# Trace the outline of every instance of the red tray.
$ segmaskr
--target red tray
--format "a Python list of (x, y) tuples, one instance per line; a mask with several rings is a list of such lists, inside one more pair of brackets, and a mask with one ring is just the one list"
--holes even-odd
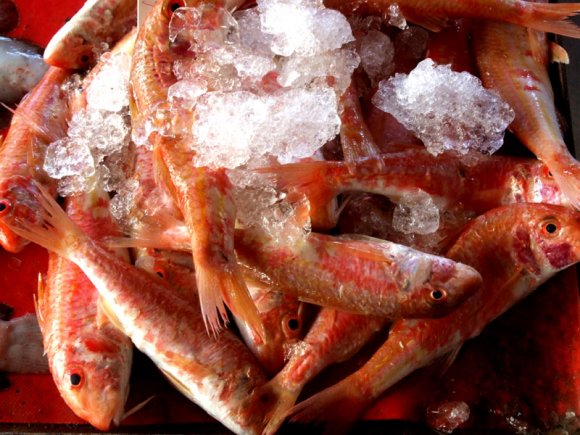
[[(580, 416), (580, 301), (576, 269), (571, 269), (560, 274), (524, 301), (487, 327), (481, 336), (467, 343), (451, 368), (442, 375), (436, 366), (416, 372), (387, 392), (366, 414), (365, 421), (358, 424), (357, 429), (377, 433), (426, 433), (425, 410), (428, 405), (454, 400), (463, 400), (471, 406), (471, 417), (465, 426), (469, 428), (515, 431), (522, 428), (543, 430), (555, 427), (563, 421), (566, 411), (572, 410)], [(154, 399), (142, 410), (125, 421), (121, 430), (133, 432), (180, 433), (219, 433), (227, 431), (167, 384), (147, 358), (139, 354), (135, 360), (127, 409), (153, 395)], [(49, 375), (9, 375), (9, 387), (0, 390), (0, 432), (91, 432), (95, 431), (72, 413), (60, 397)], [(30, 246), (17, 255), (0, 250), (0, 301), (15, 307), (15, 316), (34, 311), (33, 302), (38, 272), (46, 269), (47, 252), (36, 246)], [(49, 39), (82, 4), (83, 0), (15, 0), (21, 15), (19, 25), (11, 35), (45, 46)], [(569, 117), (562, 70), (556, 70), (557, 103), (564, 115)], [(325, 372), (323, 382), (328, 382), (344, 374), (350, 367), (340, 365)], [(290, 432), (297, 428), (285, 427), (282, 432)], [(567, 142), (572, 143), (569, 131)]]

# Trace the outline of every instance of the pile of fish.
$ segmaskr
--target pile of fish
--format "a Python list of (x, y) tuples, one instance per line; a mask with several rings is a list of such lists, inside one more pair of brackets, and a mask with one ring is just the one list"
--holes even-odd
[[(62, 397), (77, 415), (103, 431), (124, 420), (133, 346), (148, 356), (178, 390), (235, 433), (275, 433), (286, 419), (303, 422), (322, 420), (333, 433), (346, 431), (382, 393), (412, 372), (444, 357), (451, 364), (465, 342), (544, 282), (580, 259), (580, 165), (570, 154), (562, 137), (547, 70), (549, 60), (566, 61), (564, 49), (547, 41), (544, 31), (579, 38), (580, 29), (567, 18), (580, 12), (580, 5), (515, 0), (445, 1), (258, 0), (252, 1), (158, 0), (137, 30), (135, 0), (90, 0), (52, 40), (43, 55), (50, 68), (17, 107), (0, 151), (0, 242), (5, 251), (18, 252), (31, 241), (50, 250), (48, 271), (39, 277), (35, 306), (50, 370)], [(302, 389), (326, 367), (350, 358), (387, 327), (389, 337), (363, 366), (336, 384), (298, 402)], [(427, 83), (435, 93), (451, 94), (455, 85), (476, 88), (462, 121), (455, 112), (430, 114), (431, 106), (447, 107), (444, 100), (414, 103), (417, 93), (396, 94), (413, 80)], [(506, 127), (538, 158), (495, 155)], [(455, 43), (442, 45), (436, 32), (450, 32)], [(421, 118), (438, 120), (427, 128)], [(294, 25), (304, 39), (295, 39)], [(61, 208), (55, 197), (66, 197)]]

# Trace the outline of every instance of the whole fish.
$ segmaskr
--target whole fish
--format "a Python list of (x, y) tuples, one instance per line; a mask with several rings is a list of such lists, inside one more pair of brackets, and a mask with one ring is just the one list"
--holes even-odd
[[(99, 291), (102, 306), (108, 316), (118, 328), (128, 335), (137, 348), (150, 358), (178, 390), (235, 433), (260, 433), (263, 427), (264, 406), (258, 399), (251, 396), (251, 392), (267, 380), (254, 357), (242, 342), (228, 329), (216, 339), (208, 336), (199, 307), (186, 300), (163, 280), (152, 277), (149, 273), (129, 265), (91, 240), (70, 219), (46, 191), (37, 185), (35, 189), (27, 189), (31, 199), (17, 204), (13, 196), (0, 198), (0, 204), (16, 204), (4, 207), (0, 214), (0, 220), (15, 232), (72, 261), (79, 266)], [(20, 210), (27, 207), (27, 203), (40, 203), (41, 224), (31, 224), (23, 218), (27, 213)]]
[(243, 322), (237, 322), (237, 326), (244, 341), (256, 357), (268, 375), (273, 375), (279, 372), (284, 366), (286, 356), (289, 348), (303, 338), (306, 331), (306, 306), (295, 297), (283, 293), (277, 290), (274, 284), (253, 279), (245, 275), (245, 279), (254, 302), (257, 308), (266, 332), (265, 340), (258, 336)]
[(48, 373), (48, 362), (44, 352), (41, 332), (39, 328), (36, 316), (32, 314), (27, 314), (10, 320), (0, 320), (0, 371), (12, 373)]
[(470, 160), (449, 153), (433, 156), (423, 148), (414, 148), (399, 152), (386, 154), (376, 158), (349, 164), (342, 162), (305, 162), (260, 169), (256, 171), (270, 173), (276, 178), (278, 186), (283, 189), (296, 189), (307, 196), (310, 202), (320, 207), (332, 200), (338, 194), (349, 191), (358, 191), (381, 194), (396, 202), (404, 200), (406, 196), (416, 194), (418, 189), (428, 194), (439, 208), (446, 208), (461, 203), (466, 210), (479, 214), (497, 206), (514, 202), (543, 202), (561, 204), (569, 203), (559, 189), (545, 165), (535, 160), (500, 156), (477, 155)]
[(40, 81), (48, 69), (48, 65), (43, 61), (41, 49), (25, 42), (9, 38), (0, 37), (0, 102), (7, 104), (16, 103)]
[(99, 55), (110, 48), (137, 24), (137, 2), (133, 0), (88, 0), (83, 6), (50, 40), (44, 53), (44, 59), (50, 65), (66, 69), (85, 69), (95, 64)]
[(382, 240), (352, 236), (338, 237), (312, 233), (293, 245), (282, 245), (270, 242), (266, 237), (251, 230), (237, 230), (236, 235), (236, 251), (242, 263), (265, 274), (285, 293), (296, 297), (300, 300), (349, 312), (390, 318), (443, 316), (465, 301), (481, 285), (481, 277), (477, 271), (465, 265)]
[(169, 24), (174, 11), (179, 7), (187, 7), (207, 5), (209, 10), (219, 11), (226, 7), (231, 10), (242, 4), (244, 0), (235, 0), (228, 2), (205, 2), (198, 0), (177, 1), (158, 0), (150, 12), (140, 29), (134, 52), (131, 76), (132, 96), (132, 115), (134, 132), (152, 143), (154, 148), (154, 162), (159, 180), (166, 186), (184, 217), (190, 236), (200, 303), (208, 329), (216, 333), (227, 320), (226, 304), (235, 316), (248, 323), (257, 334), (264, 337), (264, 330), (241, 273), (234, 251), (234, 229), (236, 210), (233, 198), (233, 188), (224, 168), (212, 169), (205, 167), (194, 167), (192, 163), (194, 153), (182, 137), (171, 132), (170, 125), (172, 121), (168, 107), (167, 96), (168, 88), (177, 81), (171, 68), (176, 55), (171, 50), (169, 36)]
[[(50, 192), (56, 192), (56, 183), (42, 170), (46, 148), (49, 144), (65, 136), (67, 129), (67, 121), (69, 116), (68, 95), (64, 86), (69, 83), (70, 73), (59, 68), (51, 67), (31, 92), (27, 94), (15, 111), (9, 131), (0, 149), (0, 196), (4, 197), (9, 196), (17, 202), (32, 200), (25, 192), (35, 180), (47, 187)], [(10, 231), (0, 222), (0, 245), (5, 249), (11, 252), (18, 252), (29, 242)], [(30, 213), (28, 217), (33, 223), (39, 217), (33, 207), (25, 209)], [(0, 209), (5, 209), (9, 204), (0, 202)]]
[[(111, 323), (99, 317), (98, 301), (99, 295), (95, 287), (77, 265), (51, 252), (49, 256), (49, 262), (46, 280), (40, 279), (37, 306), (38, 317), (44, 340), (44, 346), (53, 378), (61, 396), (74, 413), (100, 430), (107, 431), (113, 424), (118, 425), (123, 417), (128, 393), (132, 359), (132, 345), (130, 340)], [(91, 192), (69, 198), (67, 204), (68, 214), (86, 233), (96, 238), (117, 233), (108, 211), (108, 195), (96, 188)], [(124, 260), (128, 262), (128, 254), (124, 252)]]
[(278, 430), (306, 384), (328, 366), (334, 363), (345, 361), (355, 354), (380, 330), (388, 323), (387, 319), (378, 317), (366, 316), (343, 312), (329, 308), (323, 308), (320, 312), (304, 340), (295, 345), (290, 352), (290, 358), (282, 370), (270, 381), (255, 393), (263, 395), (268, 402), (273, 402), (273, 406), (267, 417), (268, 423), (263, 434), (273, 434)]
[(291, 412), (294, 420), (307, 421), (320, 419), (331, 421), (331, 428), (344, 432), (383, 392), (412, 372), (446, 355), (450, 364), (465, 341), (480, 334), (484, 327), (559, 271), (580, 261), (580, 212), (562, 206), (542, 204), (514, 204), (497, 208), (473, 220), (446, 254), (449, 258), (469, 264), (481, 272), (484, 284), (481, 289), (461, 306), (447, 316), (439, 319), (403, 319), (394, 323), (387, 340), (363, 367), (337, 384), (313, 396), (297, 405)]
[(560, 4), (535, 4), (521, 0), (465, 0), (461, 1), (447, 0), (348, 0), (324, 0), (325, 6), (336, 9), (347, 15), (357, 14), (382, 15), (387, 14), (389, 6), (396, 4), (406, 20), (424, 27), (429, 30), (436, 32), (447, 26), (452, 19), (463, 18), (475, 18), (484, 20), (501, 21), (539, 30), (576, 38), (580, 37), (580, 29), (573, 23), (566, 19), (580, 12), (580, 4), (576, 3)]
[[(477, 23), (474, 29), (474, 47), (476, 60), (484, 86), (494, 90), (512, 107), (515, 113), (515, 118), (509, 128), (513, 131), (521, 142), (546, 164), (557, 183), (574, 207), (580, 208), (580, 164), (570, 153), (562, 137), (554, 102), (554, 97), (547, 69), (549, 59), (548, 44), (545, 34), (511, 25), (492, 22)], [(529, 3), (535, 6), (551, 6), (538, 3)]]

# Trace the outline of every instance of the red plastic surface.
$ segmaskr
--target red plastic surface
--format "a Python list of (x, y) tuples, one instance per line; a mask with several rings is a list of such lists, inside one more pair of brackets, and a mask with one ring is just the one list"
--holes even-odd
[[(515, 429), (524, 427), (545, 429), (559, 425), (568, 410), (580, 415), (580, 304), (576, 269), (561, 274), (487, 328), (480, 337), (466, 344), (454, 365), (442, 375), (437, 365), (414, 374), (393, 388), (367, 412), (366, 418), (375, 420), (398, 419), (424, 421), (426, 406), (453, 400), (463, 400), (471, 406), (471, 417), (465, 426)], [(49, 375), (9, 375), (10, 387), (0, 392), (0, 423), (83, 423), (67, 407), (60, 397)], [(128, 409), (152, 395), (157, 396), (145, 408), (128, 419), (124, 424), (178, 423), (210, 421), (208, 416), (171, 388), (144, 356), (138, 354), (133, 374)], [(0, 251), (0, 301), (16, 307), (15, 316), (34, 311), (33, 300), (38, 272), (46, 269), (46, 251), (30, 245), (22, 253), (14, 254)], [(23, 38), (44, 46), (50, 37), (82, 4), (82, 0), (16, 0), (21, 19), (18, 27), (10, 36)], [(341, 371), (340, 367), (327, 371), (326, 377), (331, 378)]]

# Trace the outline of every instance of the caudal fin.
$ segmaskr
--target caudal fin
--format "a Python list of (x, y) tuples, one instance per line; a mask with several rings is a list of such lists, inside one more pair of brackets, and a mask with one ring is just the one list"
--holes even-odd
[(538, 30), (570, 37), (575, 38), (580, 38), (580, 27), (568, 19), (580, 13), (580, 3), (574, 3), (559, 4), (551, 3), (527, 3), (526, 7), (531, 8), (531, 12), (527, 14), (522, 14), (518, 10), (514, 24), (518, 24)]
[(262, 397), (262, 401), (270, 408), (265, 418), (266, 426), (262, 435), (272, 435), (276, 433), (287, 417), (288, 413), (295, 403), (301, 390), (295, 391), (291, 391), (287, 389), (281, 384), (280, 379), (281, 374), (279, 374), (263, 386), (256, 392)]
[(216, 267), (211, 267), (196, 261), (195, 266), (196, 278), (201, 308), (206, 328), (216, 336), (228, 320), (225, 305), (229, 308), (235, 316), (248, 325), (260, 339), (265, 340), (265, 330), (257, 309), (251, 297), (240, 270), (236, 263), (236, 268)]
[[(0, 204), (2, 208), (0, 212), (0, 222), (16, 234), (64, 257), (70, 260), (71, 254), (71, 247), (75, 246), (74, 239), (85, 237), (80, 228), (74, 223), (46, 190), (36, 182), (32, 182), (26, 189), (28, 196), (27, 201), (12, 201), (8, 198), (0, 198)], [(32, 221), (31, 216), (36, 216)]]
[(295, 406), (288, 413), (291, 417), (291, 421), (304, 423), (315, 422), (325, 422), (325, 433), (330, 434), (346, 434), (361, 416), (371, 403), (368, 397), (356, 393), (358, 390), (349, 382), (350, 376), (340, 382), (316, 394)]

